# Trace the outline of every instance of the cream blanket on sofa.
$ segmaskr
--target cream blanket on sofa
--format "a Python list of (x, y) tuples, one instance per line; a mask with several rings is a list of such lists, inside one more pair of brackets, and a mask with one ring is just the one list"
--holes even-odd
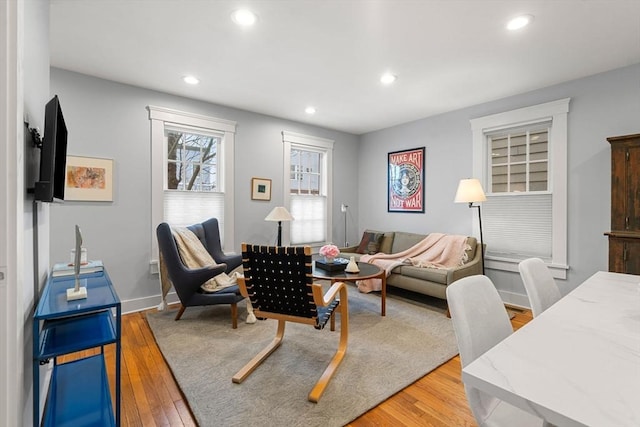
[[(392, 270), (399, 265), (412, 265), (416, 267), (449, 268), (453, 268), (463, 264), (466, 260), (467, 254), (466, 236), (460, 235), (451, 235), (439, 233), (430, 233), (427, 237), (415, 245), (401, 252), (393, 254), (378, 253), (373, 255), (363, 255), (359, 260), (376, 265), (385, 270), (386, 276), (390, 275)], [(365, 279), (357, 282), (358, 290), (365, 293), (381, 290), (382, 284), (381, 279)]]

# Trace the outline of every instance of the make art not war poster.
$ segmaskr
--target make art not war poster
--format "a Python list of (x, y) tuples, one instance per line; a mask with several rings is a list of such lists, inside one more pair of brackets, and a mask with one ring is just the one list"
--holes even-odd
[(424, 213), (424, 161), (425, 147), (420, 148), (393, 152), (388, 153), (388, 212), (409, 212)]

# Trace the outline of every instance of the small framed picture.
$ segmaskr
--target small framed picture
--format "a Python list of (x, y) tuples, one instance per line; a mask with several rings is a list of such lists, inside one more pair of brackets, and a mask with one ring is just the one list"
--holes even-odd
[(113, 201), (113, 159), (108, 159), (87, 157), (71, 156), (67, 156), (66, 163), (65, 196), (65, 200), (74, 201)]
[(251, 196), (252, 200), (256, 200), (271, 201), (271, 179), (259, 178), (252, 178), (251, 183)]

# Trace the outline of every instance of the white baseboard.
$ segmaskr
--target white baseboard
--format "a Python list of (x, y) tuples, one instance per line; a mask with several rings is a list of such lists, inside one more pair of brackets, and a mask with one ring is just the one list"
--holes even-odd
[(505, 304), (524, 309), (530, 309), (529, 305), (529, 301), (527, 295), (506, 291), (498, 290), (502, 300)]
[[(155, 308), (160, 304), (161, 300), (161, 295), (152, 296), (141, 298), (122, 301), (122, 314), (136, 312), (148, 309)], [(179, 301), (176, 292), (168, 292), (166, 300), (167, 304), (178, 303)]]

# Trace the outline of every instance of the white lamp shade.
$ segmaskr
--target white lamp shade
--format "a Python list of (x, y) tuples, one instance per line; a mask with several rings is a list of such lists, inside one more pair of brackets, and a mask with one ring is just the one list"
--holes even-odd
[(285, 207), (275, 207), (267, 216), (265, 219), (267, 221), (291, 221), (294, 219)]
[(458, 188), (455, 196), (454, 203), (469, 203), (486, 201), (486, 197), (481, 184), (478, 179), (473, 178), (471, 179), (464, 179), (460, 180)]

